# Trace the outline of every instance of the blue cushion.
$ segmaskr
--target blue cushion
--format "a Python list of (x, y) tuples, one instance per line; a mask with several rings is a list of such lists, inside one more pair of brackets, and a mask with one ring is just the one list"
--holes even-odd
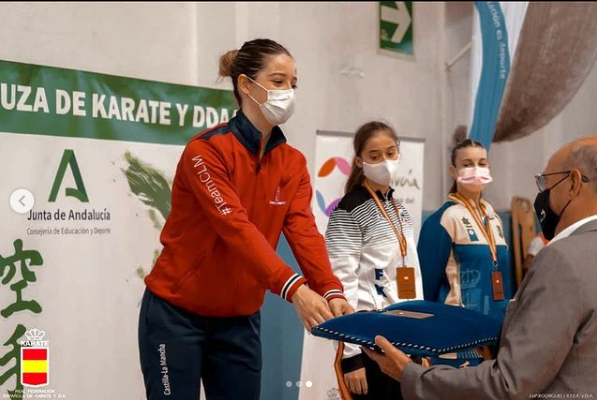
[(428, 301), (408, 301), (391, 305), (381, 310), (356, 313), (331, 319), (313, 328), (311, 332), (316, 336), (355, 344), (379, 350), (374, 342), (375, 335), (385, 336), (392, 344), (408, 354), (427, 357), (436, 357), (443, 354), (459, 352), (497, 343), (502, 323), (501, 321), (472, 310)]

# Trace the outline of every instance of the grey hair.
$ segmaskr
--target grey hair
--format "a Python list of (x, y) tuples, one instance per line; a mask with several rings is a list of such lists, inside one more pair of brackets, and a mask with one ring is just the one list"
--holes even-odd
[(582, 174), (586, 176), (589, 179), (588, 184), (595, 193), (597, 193), (597, 145), (581, 139), (579, 143), (573, 144), (568, 157), (568, 164), (570, 168), (578, 168)]

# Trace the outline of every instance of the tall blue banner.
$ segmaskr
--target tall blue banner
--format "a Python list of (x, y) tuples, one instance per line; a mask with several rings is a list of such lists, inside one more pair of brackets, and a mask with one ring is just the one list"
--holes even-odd
[(503, 12), (499, 2), (484, 2), (476, 1), (475, 5), (479, 15), (482, 40), (482, 68), (476, 96), (472, 126), (469, 138), (480, 141), (488, 150), (492, 142), (499, 111), (510, 69), (510, 60), (507, 31)]

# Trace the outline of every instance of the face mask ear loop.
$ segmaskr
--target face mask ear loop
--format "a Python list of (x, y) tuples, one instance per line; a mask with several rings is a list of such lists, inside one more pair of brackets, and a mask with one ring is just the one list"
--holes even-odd
[(255, 103), (261, 107), (262, 106), (267, 103), (260, 104), (254, 97), (249, 94), (248, 95)]
[(257, 82), (255, 81), (247, 75), (245, 74), (246, 77), (252, 82), (257, 85), (261, 88), (267, 92), (267, 96), (268, 98), (264, 103), (260, 103), (249, 93), (248, 95), (257, 105), (262, 106), (267, 103), (267, 102), (269, 99), (269, 90), (264, 87)]
[[(242, 74), (249, 80), (267, 92), (267, 98), (269, 101), (269, 90), (268, 90), (262, 86), (257, 82), (252, 79), (251, 78), (249, 75), (245, 74)], [(267, 103), (267, 99), (265, 102), (266, 103), (259, 103), (256, 99), (255, 101), (255, 97), (251, 96), (251, 93), (247, 93), (247, 94), (251, 100), (252, 100), (260, 107)]]

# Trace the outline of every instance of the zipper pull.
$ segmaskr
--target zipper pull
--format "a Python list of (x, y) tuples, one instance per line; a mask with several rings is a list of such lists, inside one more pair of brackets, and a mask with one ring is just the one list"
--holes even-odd
[(261, 168), (261, 162), (260, 160), (257, 164), (256, 171), (256, 173), (259, 173)]

